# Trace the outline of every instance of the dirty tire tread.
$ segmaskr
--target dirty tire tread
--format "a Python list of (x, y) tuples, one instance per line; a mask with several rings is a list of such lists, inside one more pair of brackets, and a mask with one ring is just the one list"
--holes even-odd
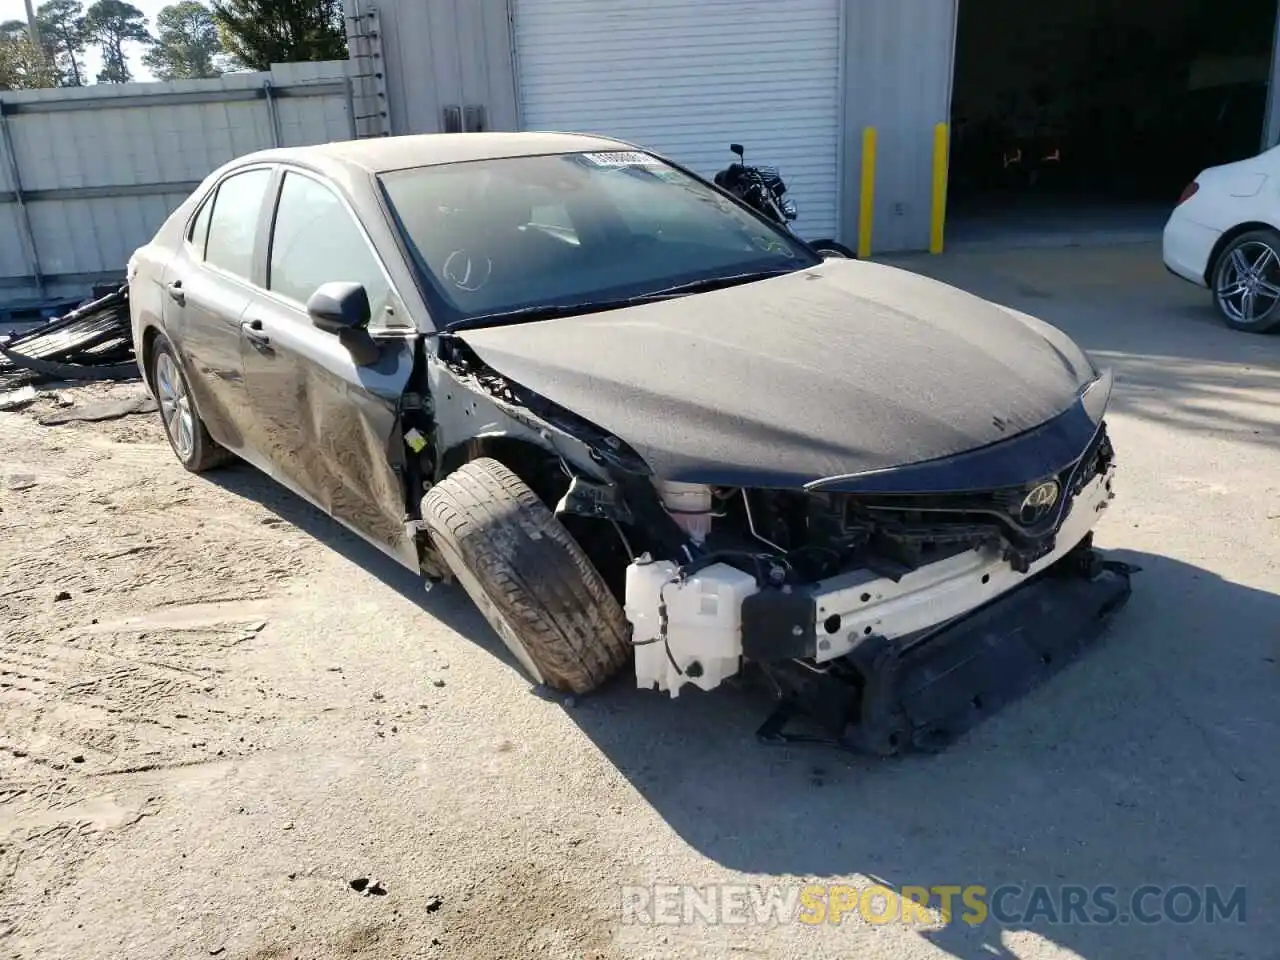
[[(158, 335), (153, 346), (149, 373), (153, 385), (156, 379), (155, 368), (161, 352), (167, 353), (173, 358), (179, 374), (182, 378), (192, 406), (195, 441), (192, 456), (187, 460), (183, 460), (169, 439), (175, 455), (187, 470), (194, 473), (201, 473), (223, 465), (233, 459), (233, 455), (212, 438), (195, 407), (190, 385), (180, 359), (165, 336)], [(167, 439), (169, 430), (161, 422)]]
[[(588, 588), (594, 571), (572, 541), (537, 498), (513, 475), (496, 475), (492, 469), (484, 469), (487, 489), (468, 489), (458, 502), (483, 530), (497, 534), (497, 540), (511, 538), (527, 547), (539, 541), (526, 540), (524, 525), (531, 522), (555, 544), (549, 556), (527, 555), (514, 565), (495, 550), (489, 556), (463, 553), (489, 589), (490, 595), (521, 634), (525, 647), (551, 684), (579, 692), (598, 685), (612, 673), (606, 638), (613, 632), (605, 624), (595, 623), (590, 611), (600, 609), (602, 599), (612, 600), (604, 590), (597, 594)], [(593, 639), (598, 630), (605, 637), (604, 649)], [(535, 572), (547, 572), (551, 575), (537, 576)]]
[(433, 540), (447, 539), (463, 559), (493, 604), (501, 611), (550, 686), (578, 694), (594, 690), (618, 672), (630, 658), (629, 630), (621, 607), (588, 557), (535, 493), (507, 467), (492, 458), (481, 458), (458, 469), (424, 496), (423, 515)]

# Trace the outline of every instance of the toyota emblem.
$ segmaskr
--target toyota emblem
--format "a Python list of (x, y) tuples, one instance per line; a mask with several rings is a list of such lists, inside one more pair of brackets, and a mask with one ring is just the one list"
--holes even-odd
[(1059, 496), (1059, 486), (1057, 482), (1051, 480), (1037, 485), (1030, 490), (1020, 505), (1020, 515), (1023, 522), (1027, 524), (1034, 523), (1043, 518), (1053, 507), (1057, 503)]

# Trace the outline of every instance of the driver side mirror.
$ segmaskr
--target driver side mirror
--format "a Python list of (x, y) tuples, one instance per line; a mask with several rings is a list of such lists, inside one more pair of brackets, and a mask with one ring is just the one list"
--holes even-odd
[(731, 152), (737, 155), (740, 162), (744, 162), (744, 148), (742, 144), (732, 143), (730, 147)]
[(316, 328), (332, 333), (339, 334), (343, 332), (364, 329), (371, 317), (371, 309), (366, 289), (359, 283), (334, 281), (323, 284), (309, 297), (306, 306), (307, 312)]
[(334, 334), (358, 366), (368, 366), (377, 362), (381, 354), (378, 345), (366, 328), (371, 318), (371, 309), (367, 293), (362, 284), (350, 282), (329, 282), (320, 286), (308, 300), (306, 308), (314, 326), (321, 330)]

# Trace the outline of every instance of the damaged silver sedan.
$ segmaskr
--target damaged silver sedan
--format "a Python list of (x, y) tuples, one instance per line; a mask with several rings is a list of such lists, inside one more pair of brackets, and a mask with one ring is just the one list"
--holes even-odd
[(1072, 658), (1128, 598), (1130, 569), (1093, 549), (1092, 529), (1111, 499), (1115, 460), (1104, 422), (1112, 379), (1051, 325), (888, 265), (823, 257), (693, 173), (632, 145), (590, 136), (527, 133), (400, 137), (253, 153), (215, 171), (129, 262), (130, 300), (136, 351), (178, 459), (197, 472), (237, 457), (257, 466), (414, 571), (461, 583), (533, 682), (585, 694), (633, 663), (637, 685), (677, 695), (688, 684), (709, 691), (750, 665), (778, 698), (761, 736), (780, 740), (792, 715), (816, 723), (824, 739), (880, 754), (941, 745)]

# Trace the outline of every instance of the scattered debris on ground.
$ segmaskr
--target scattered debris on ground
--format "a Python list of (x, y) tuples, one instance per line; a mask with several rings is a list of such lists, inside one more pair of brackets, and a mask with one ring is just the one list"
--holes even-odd
[[(44, 384), (34, 388), (35, 398), (19, 407), (0, 411), (0, 417), (33, 421), (57, 436), (74, 437), (78, 434), (100, 436), (114, 443), (150, 443), (157, 439), (166, 444), (154, 401), (144, 384), (136, 381), (70, 383), (61, 381)], [(11, 486), (17, 472), (8, 474), (7, 480), (0, 474), (0, 486)]]
[(0, 338), (0, 389), (7, 390), (57, 380), (83, 381), (124, 380), (136, 378), (138, 374), (133, 348), (127, 285), (115, 290), (35, 327)]
[(33, 386), (29, 384), (17, 389), (0, 393), (0, 411), (18, 410), (34, 402), (38, 395)]
[(87, 404), (40, 418), (39, 422), (45, 426), (61, 425), (74, 422), (97, 422), (115, 419), (130, 415), (156, 412), (158, 408), (154, 398), (141, 388), (137, 394), (121, 400), (109, 401)]
[(366, 877), (358, 877), (348, 882), (351, 889), (365, 896), (382, 896), (386, 895), (387, 891), (385, 887), (379, 880)]
[[(132, 343), (127, 287), (122, 287), (30, 329), (0, 337), (0, 412), (30, 412), (42, 426), (109, 421), (157, 411), (156, 402), (140, 381)], [(112, 439), (130, 443), (134, 438), (128, 430)]]

